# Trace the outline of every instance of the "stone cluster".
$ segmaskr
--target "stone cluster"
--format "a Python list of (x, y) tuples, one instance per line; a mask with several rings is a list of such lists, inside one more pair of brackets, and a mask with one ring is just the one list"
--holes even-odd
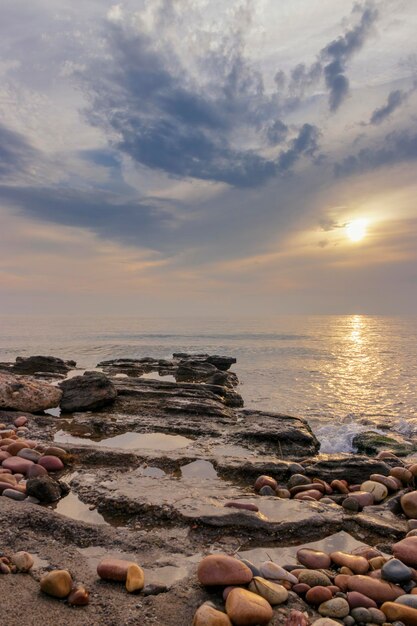
[(19, 501), (28, 500), (33, 503), (46, 502), (52, 502), (60, 498), (65, 487), (48, 475), (63, 470), (69, 458), (67, 452), (59, 447), (46, 445), (27, 438), (29, 432), (28, 421), (24, 415), (15, 419), (13, 428), (7, 428), (4, 424), (0, 424), (0, 495)]
[[(202, 559), (197, 570), (198, 580), (203, 586), (221, 588), (224, 610), (209, 602), (204, 603), (195, 613), (193, 626), (214, 626), (223, 625), (246, 626), (267, 625), (273, 617), (275, 607), (286, 603), (297, 594), (306, 604), (306, 612), (292, 611), (288, 616), (284, 626), (329, 626), (342, 623), (346, 626), (378, 625), (417, 626), (417, 548), (417, 536), (410, 536), (393, 545), (393, 556), (387, 556), (377, 549), (364, 545), (350, 553), (339, 551), (327, 553), (309, 548), (300, 548), (297, 552), (297, 565), (281, 565), (272, 561), (263, 562), (259, 567), (248, 561), (224, 554), (212, 554)], [(310, 620), (308, 614), (314, 611), (322, 617)]]

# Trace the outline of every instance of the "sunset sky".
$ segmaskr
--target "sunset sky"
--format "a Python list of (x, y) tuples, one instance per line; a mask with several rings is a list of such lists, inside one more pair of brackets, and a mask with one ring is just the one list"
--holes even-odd
[[(417, 5), (415, 0), (381, 0), (358, 2), (339, 0), (125, 0), (118, 4), (105, 0), (2, 0), (0, 32), (0, 304), (2, 313), (52, 313), (165, 315), (318, 313), (409, 314), (417, 312)], [(363, 236), (356, 242), (349, 235), (349, 225), (363, 219)]]

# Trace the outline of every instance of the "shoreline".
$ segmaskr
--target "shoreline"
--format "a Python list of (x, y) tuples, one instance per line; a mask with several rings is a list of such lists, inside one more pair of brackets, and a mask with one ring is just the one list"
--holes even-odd
[[(22, 416), (28, 420), (19, 437), (36, 441), (40, 450), (48, 445), (65, 449), (65, 468), (54, 475), (71, 489), (75, 516), (78, 502), (82, 512), (92, 509), (102, 517), (100, 524), (92, 524), (60, 515), (49, 506), (0, 498), (1, 550), (25, 550), (37, 554), (42, 563), (28, 576), (1, 576), (8, 592), (5, 607), (9, 614), (8, 625), (21, 624), (25, 615), (32, 614), (36, 623), (95, 623), (109, 625), (119, 623), (178, 624), (178, 614), (190, 625), (196, 610), (205, 600), (214, 598), (196, 580), (196, 568), (201, 557), (211, 551), (238, 554), (255, 550), (302, 545), (336, 536), (347, 551), (350, 541), (388, 548), (391, 543), (403, 539), (409, 530), (407, 519), (401, 511), (400, 496), (411, 487), (405, 484), (382, 499), (355, 511), (342, 506), (347, 494), (352, 497), (356, 491), (323, 493), (318, 485), (346, 480), (349, 485), (360, 485), (374, 475), (388, 476), (394, 467), (404, 467), (404, 463), (394, 455), (377, 454), (378, 450), (396, 441), (365, 441), (373, 456), (354, 454), (319, 455), (319, 443), (304, 419), (243, 408), (236, 375), (229, 370), (234, 358), (183, 354), (170, 359), (119, 359), (98, 364), (105, 373), (66, 379), (74, 364), (55, 359), (47, 364), (24, 359), (18, 364), (1, 365), (0, 376), (16, 377), (23, 385), (30, 380), (64, 391), (60, 403), (65, 409), (60, 417), (8, 409), (0, 410), (0, 421), (7, 431)], [(162, 594), (145, 596), (125, 594), (117, 585), (99, 582), (95, 569), (97, 559), (108, 554), (135, 557), (151, 584), (168, 587)], [(48, 566), (68, 568), (92, 590), (89, 606), (73, 609), (38, 592), (38, 580)], [(315, 610), (301, 598), (293, 597), (279, 609), (280, 620), (295, 609), (308, 611), (313, 619)], [(292, 476), (301, 474), (307, 479), (310, 495), (285, 494)], [(267, 482), (263, 494), (253, 484), (263, 475), (277, 482), (276, 488)], [(153, 380), (141, 376), (157, 371), (160, 379)], [(41, 364), (51, 370), (34, 376)], [(135, 435), (138, 443), (128, 447)], [(10, 532), (16, 525), (19, 534)]]

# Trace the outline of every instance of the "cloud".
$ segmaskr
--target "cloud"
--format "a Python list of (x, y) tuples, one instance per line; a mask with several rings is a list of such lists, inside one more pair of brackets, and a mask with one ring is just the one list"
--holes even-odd
[(15, 178), (16, 174), (22, 173), (26, 171), (33, 159), (34, 160), (38, 153), (22, 135), (0, 124), (0, 179), (8, 179), (11, 177)]
[(413, 161), (417, 159), (417, 133), (413, 133), (405, 131), (394, 131), (386, 135), (382, 144), (377, 147), (367, 147), (360, 150), (357, 154), (347, 156), (340, 162), (335, 165), (334, 172), (337, 177), (348, 176), (356, 173), (360, 173), (389, 165), (395, 165), (399, 163)]
[(349, 91), (349, 81), (346, 75), (346, 69), (347, 63), (351, 56), (362, 48), (370, 32), (372, 27), (378, 16), (378, 11), (373, 4), (368, 3), (360, 9), (359, 5), (355, 5), (353, 12), (357, 12), (362, 11), (359, 23), (331, 42), (321, 51), (321, 58), (324, 64), (324, 76), (326, 85), (329, 90), (329, 106), (331, 111), (336, 111), (345, 99)]
[(391, 91), (388, 96), (387, 102), (382, 106), (374, 110), (371, 116), (370, 120), (370, 124), (374, 125), (378, 125), (384, 121), (397, 109), (406, 101), (414, 90), (415, 86), (411, 90), (407, 91), (399, 90), (399, 89)]
[(129, 155), (136, 163), (181, 178), (187, 177), (225, 183), (237, 187), (255, 187), (286, 171), (303, 155), (308, 156), (313, 153), (301, 145), (307, 127), (301, 126), (302, 138), (291, 139), (280, 155), (264, 156), (265, 134), (269, 146), (284, 142), (287, 137), (287, 126), (276, 117), (279, 109), (276, 93), (266, 95), (262, 75), (245, 57), (242, 51), (241, 34), (231, 37), (214, 51), (207, 51), (203, 58), (196, 58), (195, 63), (201, 70), (197, 79), (171, 49), (165, 50), (158, 44), (159, 38), (151, 38), (144, 32), (133, 31), (126, 24), (107, 24), (106, 38), (108, 50), (105, 61), (95, 58), (84, 77), (84, 86), (92, 104), (87, 114), (90, 122), (106, 131), (114, 147)]

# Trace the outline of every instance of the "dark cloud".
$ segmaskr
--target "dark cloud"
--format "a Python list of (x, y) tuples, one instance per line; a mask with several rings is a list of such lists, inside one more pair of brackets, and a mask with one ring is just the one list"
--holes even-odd
[(164, 239), (163, 233), (170, 230), (175, 220), (162, 202), (149, 199), (124, 199), (111, 193), (98, 190), (89, 191), (50, 187), (23, 187), (0, 185), (0, 200), (17, 208), (32, 218), (64, 225), (85, 228), (93, 231), (103, 238), (121, 241), (128, 244), (157, 249)]
[[(114, 146), (126, 153), (137, 163), (179, 177), (189, 177), (226, 183), (238, 187), (256, 187), (278, 174), (288, 170), (303, 154), (309, 156), (309, 151), (292, 143), (284, 154), (267, 158), (261, 154), (265, 141), (265, 128), (269, 145), (281, 143), (286, 138), (286, 126), (277, 117), (278, 106), (275, 94), (265, 95), (262, 75), (245, 60), (238, 38), (214, 53), (208, 53), (204, 58), (205, 83), (196, 83), (173, 53), (164, 52), (144, 34), (133, 33), (119, 25), (108, 25), (107, 41), (109, 54), (104, 63), (96, 59), (85, 77), (85, 85), (92, 104), (87, 116), (91, 122), (105, 129), (115, 137)], [(258, 148), (245, 149), (245, 136), (258, 137)], [(285, 160), (285, 168), (281, 165), (288, 149), (292, 157)], [(235, 144), (238, 136), (239, 146)]]
[(384, 121), (397, 109), (410, 97), (411, 91), (406, 92), (402, 90), (392, 90), (388, 96), (387, 102), (382, 106), (374, 110), (371, 116), (370, 120), (370, 124), (374, 125), (378, 125)]
[(372, 170), (381, 167), (409, 161), (413, 161), (417, 159), (417, 134), (406, 131), (394, 131), (386, 136), (382, 145), (375, 147), (367, 147), (360, 150), (357, 154), (348, 156), (339, 163), (335, 165), (335, 175), (339, 177)]
[(309, 124), (304, 124), (297, 136), (291, 143), (289, 149), (281, 153), (278, 159), (278, 166), (280, 171), (287, 171), (293, 166), (302, 155), (306, 155), (311, 157), (315, 155), (318, 149), (318, 143), (320, 132), (317, 127)]
[(346, 75), (346, 69), (347, 63), (351, 56), (362, 48), (370, 32), (372, 27), (378, 16), (378, 12), (376, 8), (373, 4), (369, 3), (362, 8), (355, 4), (354, 13), (361, 11), (361, 16), (358, 24), (353, 27), (327, 45), (321, 52), (321, 56), (324, 66), (323, 70), (326, 85), (329, 90), (329, 106), (332, 111), (337, 110), (346, 97), (349, 91), (349, 81)]
[(5, 179), (9, 177), (15, 177), (16, 174), (23, 173), (28, 167), (33, 159), (37, 156), (37, 152), (24, 137), (23, 135), (11, 130), (0, 124), (0, 179)]

